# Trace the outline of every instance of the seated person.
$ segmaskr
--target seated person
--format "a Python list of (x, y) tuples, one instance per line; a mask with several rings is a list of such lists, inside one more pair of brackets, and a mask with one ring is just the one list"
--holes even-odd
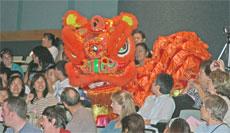
[(131, 114), (127, 116), (126, 116), (121, 120), (122, 128), (122, 133), (144, 133), (145, 126), (144, 124), (144, 120), (139, 114), (135, 113), (134, 113), (132, 114)]
[(230, 129), (228, 125), (224, 123), (223, 122), (224, 117), (228, 109), (227, 103), (220, 97), (216, 95), (209, 95), (209, 96), (205, 98), (201, 107), (201, 117), (205, 122), (201, 124), (195, 129), (195, 133), (229, 133), (230, 131)]
[(46, 133), (70, 133), (70, 131), (65, 129), (67, 122), (66, 124), (67, 120), (66, 122), (67, 119), (65, 109), (57, 105), (53, 105), (55, 106), (50, 106), (46, 108), (45, 109), (42, 114), (42, 118), (40, 119), (40, 123), (43, 129), (43, 132)]
[(23, 69), (18, 64), (14, 63), (13, 62), (13, 54), (11, 50), (6, 48), (5, 48), (1, 50), (0, 55), (2, 59), (1, 66), (1, 67), (5, 67), (8, 68), (12, 71), (16, 71), (21, 72), (19, 73), (23, 76), (24, 74)]
[(145, 125), (155, 125), (159, 123), (166, 123), (170, 120), (175, 109), (175, 104), (173, 99), (170, 95), (170, 92), (173, 86), (173, 80), (172, 76), (169, 75), (164, 73), (160, 73), (162, 74), (157, 75), (155, 82), (153, 82), (151, 90), (154, 95), (147, 97), (143, 105), (138, 112), (145, 120)]
[(189, 124), (186, 122), (187, 121), (181, 118), (176, 118), (172, 119), (169, 123), (168, 126), (164, 131), (164, 133), (191, 133)]
[(4, 101), (2, 108), (2, 115), (4, 124), (8, 127), (5, 133), (41, 133), (41, 130), (28, 123), (26, 120), (27, 106), (25, 100), (19, 97), (11, 97)]
[(80, 95), (76, 89), (71, 87), (65, 87), (63, 91), (60, 98), (61, 98), (61, 101), (67, 109), (71, 112), (72, 116), (72, 120), (67, 124), (67, 129), (68, 129), (73, 133), (92, 133), (96, 132), (96, 125), (93, 116), (92, 110), (87, 108), (83, 107), (80, 100)]
[(111, 97), (112, 102), (111, 106), (113, 111), (113, 113), (117, 114), (118, 116), (117, 118), (109, 122), (109, 123), (105, 128), (101, 130), (101, 133), (120, 133), (121, 131), (121, 121), (124, 117), (136, 112), (134, 103), (132, 97), (130, 93), (126, 91), (120, 91), (113, 93)]

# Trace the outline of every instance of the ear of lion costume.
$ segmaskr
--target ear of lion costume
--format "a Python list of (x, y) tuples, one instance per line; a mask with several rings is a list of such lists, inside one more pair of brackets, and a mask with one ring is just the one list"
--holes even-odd
[(110, 19), (99, 16), (95, 16), (90, 19), (88, 19), (81, 15), (76, 11), (71, 10), (64, 15), (63, 20), (62, 38), (64, 42), (64, 49), (65, 53), (70, 60), (66, 66), (67, 73), (71, 84), (75, 86), (79, 86), (86, 90), (93, 103), (97, 103), (110, 105), (110, 101), (109, 98), (112, 93), (121, 89), (121, 88), (127, 90), (133, 94), (135, 103), (139, 106), (143, 104), (145, 98), (151, 94), (151, 85), (157, 74), (164, 72), (167, 73), (172, 74), (175, 83), (174, 87), (177, 89), (181, 89), (185, 87), (188, 79), (195, 77), (199, 70), (199, 65), (202, 60), (206, 60), (211, 57), (207, 50), (208, 46), (203, 42), (199, 38), (194, 32), (180, 32), (167, 36), (158, 38), (154, 44), (153, 51), (153, 58), (146, 60), (144, 67), (136, 67), (134, 63), (135, 45), (131, 35), (132, 31), (137, 28), (138, 23), (136, 17), (129, 13), (123, 13)]

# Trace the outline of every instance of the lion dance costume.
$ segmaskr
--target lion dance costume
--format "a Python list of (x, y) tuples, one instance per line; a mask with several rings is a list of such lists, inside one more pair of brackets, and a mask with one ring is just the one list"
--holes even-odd
[(123, 89), (127, 90), (133, 94), (135, 103), (140, 106), (142, 105), (146, 97), (151, 94), (151, 85), (157, 74), (164, 72), (172, 75), (175, 83), (174, 88), (177, 89), (183, 89), (186, 85), (188, 79), (195, 77), (199, 70), (200, 61), (209, 59), (211, 55), (207, 52), (208, 46), (193, 32), (180, 32), (167, 36), (158, 38), (153, 45), (153, 57), (145, 61), (145, 65), (142, 67), (136, 67), (134, 61), (135, 45), (131, 35), (132, 31), (137, 28), (138, 23), (136, 17), (129, 13), (123, 13), (110, 19), (99, 16), (94, 16), (89, 20), (83, 16), (82, 16), (76, 11), (70, 10), (64, 15), (63, 20), (62, 38), (64, 42), (64, 49), (65, 53), (69, 59), (69, 61), (66, 66), (67, 73), (71, 84), (75, 86), (79, 86), (86, 90), (88, 95), (94, 104), (98, 104), (110, 105), (110, 95), (116, 91)]

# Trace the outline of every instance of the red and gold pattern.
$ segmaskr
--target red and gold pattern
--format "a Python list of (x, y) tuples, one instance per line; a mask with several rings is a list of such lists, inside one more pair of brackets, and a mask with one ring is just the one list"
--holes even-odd
[(94, 104), (109, 104), (110, 102), (109, 98), (111, 94), (121, 89), (122, 88), (127, 90), (133, 94), (135, 103), (139, 106), (143, 104), (145, 98), (151, 94), (151, 85), (157, 74), (163, 72), (172, 74), (175, 82), (174, 89), (184, 89), (188, 79), (195, 77), (199, 70), (200, 61), (209, 59), (211, 56), (207, 50), (209, 46), (200, 40), (196, 33), (192, 32), (179, 32), (165, 37), (161, 36), (155, 41), (153, 49), (153, 58), (146, 60), (144, 67), (136, 67), (134, 63), (134, 58), (135, 46), (130, 33), (137, 27), (137, 20), (135, 16), (129, 13), (123, 13), (110, 19), (99, 16), (95, 16), (90, 20), (80, 15), (78, 12), (70, 10), (64, 15), (63, 20), (62, 38), (64, 42), (64, 50), (67, 56), (70, 60), (66, 66), (66, 68), (70, 81), (71, 85), (79, 86), (87, 90)]

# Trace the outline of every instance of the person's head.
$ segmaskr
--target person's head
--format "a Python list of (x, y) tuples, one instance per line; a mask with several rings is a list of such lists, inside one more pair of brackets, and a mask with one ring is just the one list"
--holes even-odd
[[(211, 87), (209, 84), (208, 92), (210, 92), (212, 94), (217, 94), (215, 93), (219, 90), (223, 91), (223, 89), (221, 89), (223, 87), (218, 87), (219, 89), (215, 88), (218, 86), (222, 86), (220, 85), (223, 84), (228, 81), (230, 81), (230, 77), (229, 73), (223, 71), (219, 69), (216, 70), (211, 72), (209, 78), (210, 76), (210, 78), (212, 82), (211, 83)], [(224, 86), (223, 88), (225, 88)]]
[(11, 74), (11, 70), (9, 68), (5, 67), (0, 67), (0, 78), (2, 79), (2, 83), (3, 87), (7, 87), (8, 82), (8, 78), (9, 78)]
[(13, 54), (11, 50), (7, 48), (5, 48), (1, 50), (0, 55), (2, 59), (2, 61), (5, 67), (11, 68), (11, 67), (13, 60)]
[(140, 43), (136, 44), (135, 59), (136, 63), (144, 62), (145, 59), (148, 55), (148, 48), (146, 44), (144, 43)]
[(163, 94), (170, 94), (170, 92), (173, 86), (173, 79), (171, 75), (165, 73), (161, 73), (157, 75), (155, 82), (153, 82), (152, 87), (151, 89), (153, 93), (157, 95), (157, 96)]
[(25, 95), (25, 86), (23, 80), (20, 76), (14, 76), (9, 78), (8, 87), (9, 89), (8, 90), (10, 98), (11, 96), (18, 97), (24, 97)]
[(42, 46), (35, 46), (37, 47), (33, 48), (32, 53), (32, 58), (34, 63), (40, 66), (41, 66), (42, 70), (43, 70), (50, 64), (54, 64), (54, 60), (51, 54), (47, 48)]
[(65, 66), (67, 62), (67, 61), (62, 60), (57, 62), (55, 67), (56, 69), (55, 70), (56, 76), (59, 80), (61, 78), (59, 77), (65, 76), (63, 77), (67, 77), (67, 72), (66, 74)]
[(18, 119), (23, 120), (27, 119), (26, 118), (27, 109), (27, 105), (24, 99), (17, 97), (11, 97), (7, 99), (6, 99), (3, 104), (2, 110), (2, 114), (3, 120), (5, 125), (11, 127), (18, 125), (17, 121)]
[(172, 119), (169, 123), (169, 124), (167, 128), (165, 132), (164, 130), (164, 133), (188, 133), (192, 132), (190, 130), (189, 124), (186, 122), (187, 121), (181, 118), (174, 118), (176, 119)]
[(48, 92), (48, 87), (47, 82), (45, 77), (42, 73), (38, 73), (34, 75), (31, 81), (31, 87), (30, 85), (31, 91), (31, 93), (34, 94), (34, 99), (38, 98), (37, 95), (38, 93), (42, 93), (42, 96), (45, 97), (47, 96)]
[(55, 65), (54, 64), (50, 64), (50, 66), (49, 64), (45, 71), (45, 76), (47, 80), (53, 83), (57, 81), (57, 78), (55, 74)]
[(210, 120), (223, 121), (223, 119), (228, 109), (228, 106), (224, 99), (223, 99), (220, 97), (216, 95), (210, 95), (206, 97), (203, 102), (201, 108), (201, 118), (206, 121), (208, 122)]
[(230, 79), (228, 79), (228, 80), (222, 83), (215, 86), (215, 90), (216, 94), (228, 97), (230, 100)]
[(42, 42), (42, 46), (49, 48), (50, 47), (54, 45), (55, 47), (56, 45), (56, 39), (54, 34), (50, 33), (44, 33), (43, 35)]
[(55, 106), (50, 106), (45, 108), (42, 114), (42, 118), (41, 119), (40, 124), (44, 130), (45, 131), (46, 131), (53, 128), (65, 128), (67, 123), (66, 119), (67, 121), (66, 113), (65, 109), (57, 105), (53, 105)]
[(134, 39), (135, 44), (142, 43), (146, 41), (146, 37), (144, 33), (145, 32), (143, 32), (140, 30), (137, 29), (133, 31), (132, 34), (132, 35)]
[(130, 93), (126, 91), (119, 91), (114, 93), (113, 93), (111, 97), (112, 102), (111, 106), (113, 110), (113, 113), (117, 114), (120, 116), (120, 120), (121, 119), (126, 116), (137, 111), (135, 111), (135, 106), (133, 100), (133, 99)]
[(211, 60), (207, 60), (202, 62), (201, 62), (200, 66), (200, 70), (198, 75), (198, 79), (200, 83), (206, 83), (207, 80), (209, 80), (209, 76), (211, 72), (210, 66), (211, 62)]
[(1, 106), (4, 100), (8, 98), (8, 93), (7, 88), (1, 88), (0, 91), (0, 106)]
[(121, 121), (122, 127), (122, 133), (144, 133), (145, 126), (144, 121), (144, 120), (141, 115), (140, 115), (136, 113), (133, 113), (129, 115), (124, 117)]
[(61, 101), (65, 106), (67, 108), (77, 105), (80, 103), (80, 95), (76, 89), (72, 87), (66, 87), (62, 93), (61, 96)]

